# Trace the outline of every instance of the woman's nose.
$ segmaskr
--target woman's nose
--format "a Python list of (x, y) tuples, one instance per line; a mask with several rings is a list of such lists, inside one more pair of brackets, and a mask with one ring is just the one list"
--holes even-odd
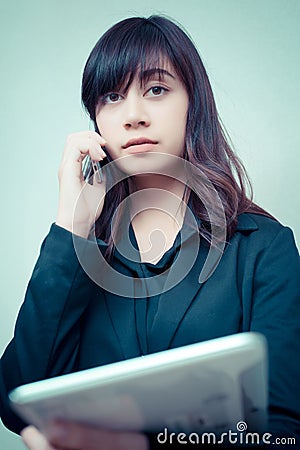
[(125, 102), (124, 115), (124, 121), (123, 125), (125, 129), (144, 127), (148, 127), (150, 124), (150, 118), (146, 110), (143, 98), (136, 96), (128, 96)]

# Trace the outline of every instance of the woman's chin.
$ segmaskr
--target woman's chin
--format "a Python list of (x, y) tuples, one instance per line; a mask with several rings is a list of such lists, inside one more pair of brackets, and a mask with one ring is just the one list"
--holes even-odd
[(118, 168), (130, 176), (135, 176), (158, 175), (163, 175), (176, 178), (184, 171), (184, 160), (181, 158), (170, 154), (154, 152), (140, 152), (142, 153), (129, 154), (114, 160)]

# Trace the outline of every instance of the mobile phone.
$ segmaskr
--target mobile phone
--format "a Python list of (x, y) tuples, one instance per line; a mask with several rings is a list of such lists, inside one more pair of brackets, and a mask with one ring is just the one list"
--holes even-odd
[(102, 161), (96, 161), (91, 159), (89, 155), (87, 155), (84, 160), (83, 162), (82, 169), (84, 180), (91, 184), (92, 184), (93, 180), (92, 175), (95, 179), (97, 183), (101, 184), (103, 182), (102, 165)]

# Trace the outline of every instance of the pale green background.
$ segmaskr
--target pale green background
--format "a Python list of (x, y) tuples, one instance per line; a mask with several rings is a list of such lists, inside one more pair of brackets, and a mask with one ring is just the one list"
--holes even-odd
[[(94, 0), (0, 1), (1, 106), (0, 134), (1, 156), (1, 199), (2, 203), (1, 238), (1, 306), (0, 345), (3, 350), (12, 336), (15, 319), (42, 240), (55, 218), (58, 190), (56, 174), (67, 133), (88, 129), (88, 121), (80, 106), (80, 85), (83, 66), (92, 47), (102, 32), (115, 22), (132, 15), (147, 15), (157, 12), (165, 13), (179, 21), (190, 33), (199, 49), (209, 74), (221, 116), (238, 152), (247, 168), (254, 186), (256, 201), (294, 230), (298, 243), (300, 243), (299, 179), (300, 143), (299, 133), (300, 25), (300, 0), (205, 0), (151, 1), (129, 0), (123, 3), (115, 0)], [(20, 439), (2, 428), (0, 430), (0, 449), (10, 450), (23, 448)]]

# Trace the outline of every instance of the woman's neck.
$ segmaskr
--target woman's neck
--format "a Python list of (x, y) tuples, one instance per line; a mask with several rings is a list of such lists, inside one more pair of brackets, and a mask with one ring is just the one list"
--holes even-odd
[(130, 198), (130, 207), (131, 221), (136, 237), (141, 255), (143, 261), (157, 262), (167, 249), (171, 248), (176, 236), (182, 227), (186, 208), (186, 204), (189, 195), (189, 191), (183, 183), (177, 180), (155, 175), (141, 177), (137, 180), (133, 180)]
[(183, 182), (173, 178), (161, 175), (152, 174), (142, 175), (130, 180), (130, 205), (132, 218), (139, 213), (143, 212), (145, 214), (149, 209), (151, 213), (154, 210), (164, 212), (174, 217), (181, 206), (184, 206), (188, 199), (189, 195), (189, 190)]

